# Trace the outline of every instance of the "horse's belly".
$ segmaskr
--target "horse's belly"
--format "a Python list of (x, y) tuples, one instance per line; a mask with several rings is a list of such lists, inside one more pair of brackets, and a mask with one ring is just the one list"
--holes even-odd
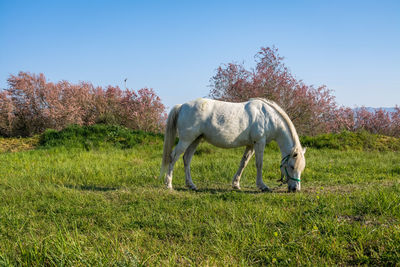
[(249, 145), (248, 142), (236, 142), (238, 141), (232, 142), (224, 142), (226, 141), (219, 142), (218, 140), (205, 138), (206, 141), (211, 144), (217, 147), (224, 148), (234, 148), (238, 147), (245, 146)]
[(236, 131), (229, 131), (229, 129), (209, 129), (209, 131), (205, 131), (203, 134), (204, 139), (208, 142), (218, 147), (225, 148), (231, 148), (249, 145), (251, 141), (247, 132), (248, 131), (243, 131), (238, 134)]

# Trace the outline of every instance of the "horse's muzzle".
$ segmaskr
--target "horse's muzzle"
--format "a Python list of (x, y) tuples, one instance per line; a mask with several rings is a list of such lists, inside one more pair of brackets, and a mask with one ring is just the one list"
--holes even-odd
[(288, 186), (288, 191), (294, 193), (298, 191), (299, 191), (301, 190), (296, 187), (298, 186)]

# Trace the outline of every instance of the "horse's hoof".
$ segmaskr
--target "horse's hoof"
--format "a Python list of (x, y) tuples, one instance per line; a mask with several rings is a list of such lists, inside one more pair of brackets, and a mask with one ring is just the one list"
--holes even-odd
[(234, 185), (231, 187), (235, 190), (241, 190), (241, 187), (238, 185)]
[(167, 184), (166, 189), (170, 190), (174, 190), (173, 189), (172, 185), (168, 185)]
[(195, 191), (197, 191), (197, 187), (194, 185), (187, 185), (188, 189)]
[(262, 188), (261, 191), (264, 192), (272, 192), (272, 190), (270, 188), (266, 187), (264, 188)]

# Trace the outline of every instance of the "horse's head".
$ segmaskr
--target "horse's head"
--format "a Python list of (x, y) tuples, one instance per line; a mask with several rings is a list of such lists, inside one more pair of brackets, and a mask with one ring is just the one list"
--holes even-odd
[(288, 185), (289, 192), (295, 192), (301, 190), (301, 174), (305, 167), (305, 159), (304, 155), (307, 150), (300, 147), (295, 147), (290, 154), (283, 158), (280, 166), (281, 172), (281, 179), (283, 182), (283, 177), (286, 177), (286, 181)]

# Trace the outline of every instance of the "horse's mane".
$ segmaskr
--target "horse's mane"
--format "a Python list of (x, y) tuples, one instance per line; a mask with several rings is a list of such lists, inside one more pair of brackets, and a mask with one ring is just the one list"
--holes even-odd
[(274, 101), (263, 98), (252, 98), (249, 100), (259, 100), (265, 103), (275, 109), (280, 116), (281, 116), (288, 126), (291, 133), (293, 139), (295, 143), (295, 148), (300, 147), (302, 147), (301, 146), (297, 132), (291, 120), (285, 111), (276, 103)]

